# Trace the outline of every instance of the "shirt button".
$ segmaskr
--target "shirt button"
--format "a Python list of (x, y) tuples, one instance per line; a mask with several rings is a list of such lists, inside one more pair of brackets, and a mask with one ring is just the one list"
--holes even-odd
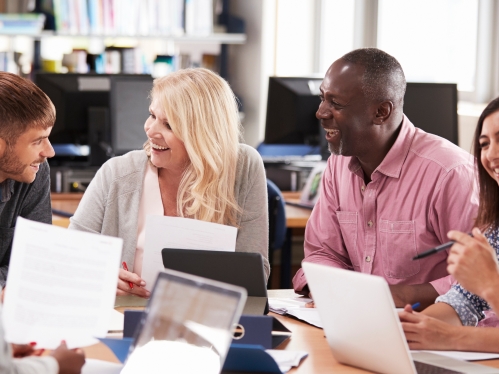
[(370, 256), (366, 256), (365, 259), (366, 262), (370, 262), (371, 261), (371, 257)]
[(369, 220), (367, 224), (369, 227), (373, 227), (373, 224), (372, 220)]
[(364, 185), (361, 187), (361, 191), (364, 192), (365, 190), (365, 186)]

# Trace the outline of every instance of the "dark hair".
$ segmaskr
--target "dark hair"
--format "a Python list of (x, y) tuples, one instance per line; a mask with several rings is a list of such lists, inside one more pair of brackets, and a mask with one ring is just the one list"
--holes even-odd
[(390, 100), (402, 106), (406, 88), (406, 82), (404, 73), (400, 64), (394, 57), (379, 49), (375, 48), (362, 48), (350, 52), (344, 55), (342, 59), (356, 65), (362, 65), (365, 69), (363, 79), (363, 91), (366, 98), (378, 101)]
[(474, 154), (479, 186), (479, 205), (477, 217), (475, 221), (475, 226), (484, 229), (493, 226), (497, 226), (499, 223), (499, 187), (496, 180), (495, 180), (490, 176), (481, 162), (481, 149), (479, 141), (482, 131), (484, 120), (490, 115), (499, 110), (499, 97), (489, 103), (480, 116), (477, 125), (474, 136), (473, 147)]
[(11, 73), (4, 72), (0, 72), (0, 137), (10, 146), (14, 145), (20, 135), (29, 129), (34, 128), (41, 128), (45, 129), (54, 125), (55, 119), (55, 109), (52, 103), (45, 93), (32, 82), (26, 79)]

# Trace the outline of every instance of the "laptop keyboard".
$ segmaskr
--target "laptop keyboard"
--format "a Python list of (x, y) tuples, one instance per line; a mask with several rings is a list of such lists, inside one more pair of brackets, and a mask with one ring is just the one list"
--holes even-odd
[(424, 363), (416, 361), (414, 361), (415, 366), (418, 374), (465, 374), (462, 372), (456, 371)]

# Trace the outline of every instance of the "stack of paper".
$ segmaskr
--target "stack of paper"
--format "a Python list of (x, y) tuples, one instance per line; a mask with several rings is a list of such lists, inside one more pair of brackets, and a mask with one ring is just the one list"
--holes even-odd
[(301, 320), (319, 328), (323, 328), (317, 308), (306, 308), (305, 305), (313, 300), (312, 299), (299, 297), (294, 297), (292, 298), (269, 298), (269, 309), (273, 312), (282, 315), (290, 315)]
[(308, 353), (304, 351), (299, 351), (277, 350), (265, 350), (274, 360), (278, 365), (282, 373), (286, 373), (293, 367), (298, 367), (302, 359), (308, 356)]

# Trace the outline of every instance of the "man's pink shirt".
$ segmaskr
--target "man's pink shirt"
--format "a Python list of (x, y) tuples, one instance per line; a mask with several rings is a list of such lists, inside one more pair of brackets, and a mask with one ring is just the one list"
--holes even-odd
[[(391, 284), (420, 284), (430, 282), (439, 294), (446, 293), (453, 281), (446, 271), (446, 260), (448, 252), (444, 251), (420, 260), (412, 261), (413, 257), (419, 253), (448, 241), (447, 234), (449, 230), (471, 231), (478, 205), (477, 192), (473, 175), (474, 168), (472, 155), (446, 140), (418, 129), (405, 116), (400, 131), (394, 144), (382, 162), (372, 174), (370, 183), (365, 186), (363, 171), (356, 157), (330, 156), (322, 181), (319, 199), (306, 226), (304, 249), (306, 261), (382, 276)], [(294, 290), (301, 291), (307, 283), (302, 269), (299, 269), (293, 280)]]

